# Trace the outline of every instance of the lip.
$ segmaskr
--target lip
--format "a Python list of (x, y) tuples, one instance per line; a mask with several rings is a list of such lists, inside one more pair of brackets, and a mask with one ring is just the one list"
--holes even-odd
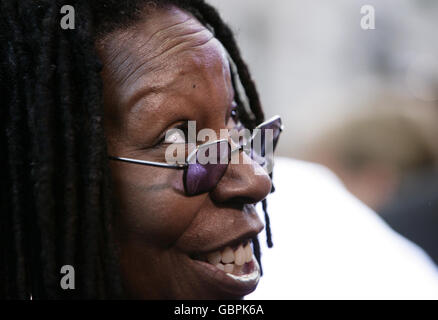
[(195, 260), (189, 258), (192, 267), (199, 277), (201, 281), (209, 284), (209, 285), (214, 291), (221, 292), (223, 296), (238, 298), (241, 298), (255, 290), (258, 284), (260, 277), (260, 268), (253, 256), (253, 260), (249, 263), (253, 264), (254, 271), (253, 277), (249, 279), (238, 280), (226, 274), (225, 272), (206, 262)]
[(191, 258), (196, 257), (203, 256), (209, 253), (216, 251), (222, 251), (227, 247), (229, 247), (233, 249), (233, 250), (237, 249), (238, 245), (242, 244), (243, 243), (248, 243), (253, 237), (257, 236), (258, 232), (251, 231), (228, 241), (221, 241), (220, 243), (216, 244), (212, 244), (206, 247), (201, 250), (197, 250), (197, 251), (190, 254), (189, 255)]
[[(216, 251), (222, 251), (225, 247), (230, 246), (228, 247), (234, 248), (238, 245), (242, 243), (252, 239), (258, 235), (264, 228), (263, 224), (255, 226), (253, 225), (247, 225), (244, 231), (237, 236), (230, 236), (224, 239), (223, 237), (220, 241), (216, 241), (212, 240), (208, 245), (202, 248), (198, 248), (196, 250), (189, 252), (189, 256), (197, 255), (201, 254), (201, 255)], [(246, 206), (245, 211), (249, 214), (257, 216), (257, 213), (253, 207)]]
[[(206, 284), (211, 291), (217, 293), (217, 297), (232, 299), (239, 299), (255, 290), (258, 284), (260, 277), (260, 268), (253, 254), (252, 260), (250, 263), (253, 270), (250, 273), (253, 277), (234, 277), (219, 269), (215, 266), (202, 259), (196, 259), (214, 251), (222, 251), (225, 247), (229, 247), (236, 249), (237, 245), (244, 243), (254, 238), (263, 230), (264, 226), (259, 219), (255, 219), (246, 223), (239, 228), (240, 232), (232, 234), (224, 233), (215, 239), (211, 239), (207, 245), (193, 249), (189, 251), (185, 251), (185, 256), (188, 264), (196, 275), (200, 282)], [(244, 212), (250, 216), (257, 216), (254, 206), (244, 206)]]

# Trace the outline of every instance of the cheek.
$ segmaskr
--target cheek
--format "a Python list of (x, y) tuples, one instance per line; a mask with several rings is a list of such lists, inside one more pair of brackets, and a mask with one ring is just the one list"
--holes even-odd
[(203, 201), (200, 197), (185, 197), (182, 188), (182, 170), (165, 169), (116, 163), (111, 165), (115, 200), (117, 206), (116, 229), (123, 238), (134, 238), (156, 244), (161, 247), (166, 247), (173, 243), (187, 230), (194, 219)]

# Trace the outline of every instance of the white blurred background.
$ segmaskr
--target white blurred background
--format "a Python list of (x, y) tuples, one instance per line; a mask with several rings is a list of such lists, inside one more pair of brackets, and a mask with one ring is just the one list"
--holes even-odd
[[(266, 115), (282, 114), (285, 128), (278, 147), (279, 155), (318, 162), (328, 167), (339, 176), (349, 191), (378, 213), (395, 229), (421, 246), (438, 262), (438, 176), (436, 168), (438, 149), (438, 42), (436, 36), (438, 29), (438, 0), (269, 0), (209, 0), (219, 11), (235, 33), (243, 55), (257, 84)], [(361, 9), (362, 5), (372, 5), (375, 10), (375, 30), (362, 30), (360, 23), (362, 18)]]

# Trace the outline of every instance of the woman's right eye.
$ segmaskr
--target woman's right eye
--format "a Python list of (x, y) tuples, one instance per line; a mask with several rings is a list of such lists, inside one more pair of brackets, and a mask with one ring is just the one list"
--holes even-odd
[(186, 134), (183, 129), (179, 128), (172, 128), (166, 132), (165, 138), (163, 142), (163, 143), (167, 144), (182, 143), (186, 143), (187, 139)]

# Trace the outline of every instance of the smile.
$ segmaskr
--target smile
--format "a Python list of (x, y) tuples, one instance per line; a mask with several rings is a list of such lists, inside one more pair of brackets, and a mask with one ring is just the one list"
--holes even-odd
[(192, 256), (192, 260), (195, 264), (201, 277), (220, 289), (235, 296), (245, 295), (253, 291), (256, 287), (260, 278), (260, 269), (256, 259), (254, 259), (253, 251), (249, 240), (245, 240), (235, 245), (229, 245), (219, 249), (203, 254), (197, 254)]

